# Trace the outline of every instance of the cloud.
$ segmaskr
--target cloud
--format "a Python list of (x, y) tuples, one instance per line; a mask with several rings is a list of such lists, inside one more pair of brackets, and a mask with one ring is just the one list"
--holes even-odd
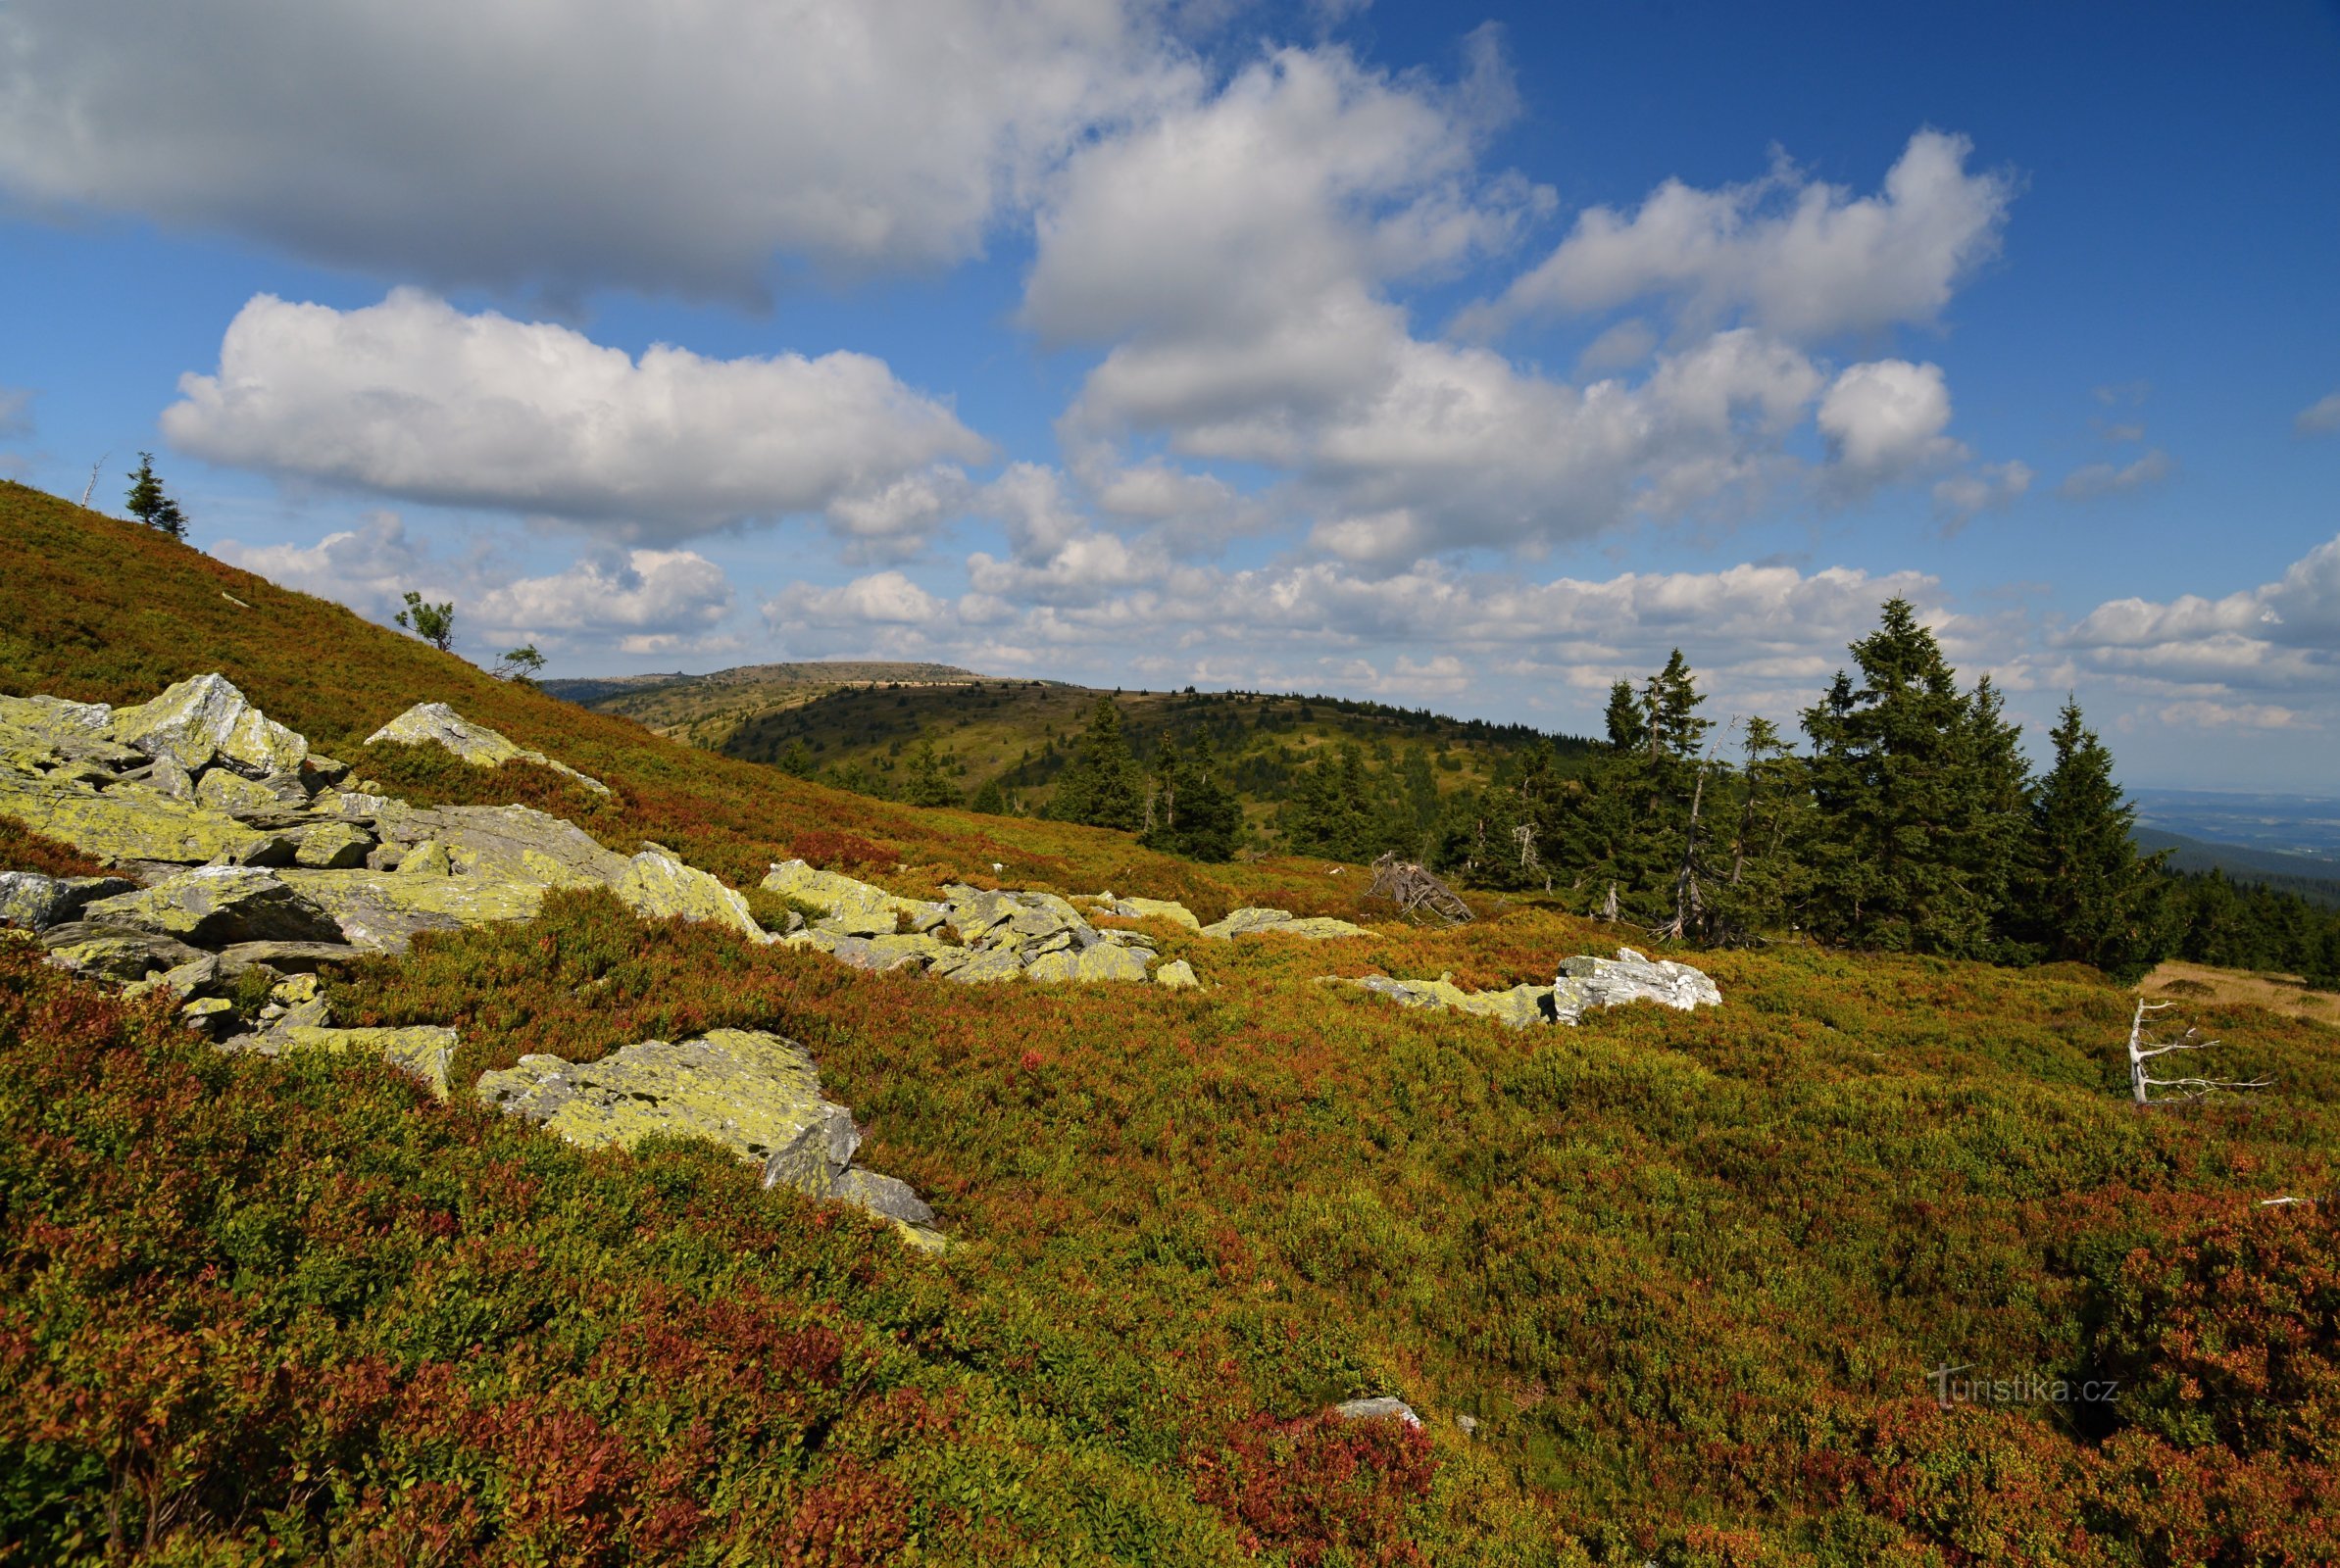
[(2162, 482), (2175, 472), (2175, 464), (2165, 451), (2154, 449), (2124, 466), (2103, 462), (2086, 465), (2067, 474), (2058, 487), (2058, 494), (2068, 501), (2087, 501), (2131, 491)]
[(314, 545), (248, 546), (228, 539), (215, 549), (221, 558), (285, 586), (331, 599), (386, 624), (409, 590), (456, 605), (459, 640), (467, 647), (494, 646), (489, 652), (528, 639), (549, 650), (663, 652), (723, 644), (715, 632), (733, 607), (733, 590), (722, 567), (693, 552), (638, 549), (580, 559), (560, 572), (517, 577), (497, 564), (491, 548), (480, 544), (452, 559), (438, 559), (427, 541), (411, 534), (399, 514), (379, 511), (364, 517), (357, 528), (330, 533)]
[(1886, 360), (1852, 366), (1837, 376), (1818, 405), (1816, 421), (1841, 477), (1861, 490), (1966, 457), (1963, 446), (1943, 435), (1953, 413), (1944, 373), (1937, 365)]
[[(1074, 156), (1046, 189), (1021, 318), (1047, 342), (1108, 344), (1058, 427), (1094, 503), (1099, 473), (1141, 466), (1121, 457), (1257, 466), (1276, 475), (1262, 498), (1285, 515), (1308, 519), (1311, 550), (1382, 572), (1424, 558), (1476, 550), (1534, 554), (1641, 519), (1727, 518), (1813, 480), (1786, 442), (1829, 384), (1829, 371), (1777, 333), (1744, 325), (1682, 336), (1664, 354), (1647, 324), (1621, 323), (1589, 352), (1586, 368), (1637, 367), (1640, 373), (1573, 385), (1521, 367), (1484, 344), (1420, 338), (1393, 290), (1500, 249), (1551, 197), (1512, 176), (1479, 177), (1475, 160), (1487, 129), (1514, 101), (1491, 37), (1482, 33), (1470, 74), (1451, 86), (1369, 72), (1339, 49), (1284, 50)], [(1939, 368), (1882, 362), (1847, 374), (1831, 407), (1830, 436), (1843, 456), (1823, 481), (1844, 499), (1958, 459), (1965, 451), (1943, 433), (1950, 403)], [(1880, 206), (1822, 191), (1803, 203), (1819, 238), (1767, 241), (1796, 255), (1811, 243), (1845, 270), (1889, 266), (1941, 223), (1932, 216), (1965, 144), (1921, 136), (1905, 156)], [(1165, 531), (1173, 557), (1225, 538), (1240, 522)], [(1127, 562), (1100, 544), (1084, 575), (1101, 579)]]
[(2165, 722), (2178, 726), (2206, 729), (2288, 729), (2316, 726), (2294, 710), (2277, 705), (2230, 704), (2197, 700), (2166, 705), (2159, 712)]
[(2295, 433), (2305, 435), (2340, 432), (2340, 391), (2336, 391), (2321, 398), (2300, 411), (2294, 421)]
[(1953, 533), (1979, 513), (2003, 511), (2027, 492), (2036, 474), (2032, 468), (2018, 460), (1995, 465), (1983, 465), (1970, 471), (1951, 475), (1935, 482), (1932, 491), (1937, 518)]
[(0, 439), (30, 434), (34, 427), (31, 406), (35, 395), (32, 390), (0, 386)]
[(2198, 695), (2216, 698), (2237, 691), (2293, 690), (2340, 694), (2340, 536), (2310, 550), (2275, 581), (2214, 599), (2190, 594), (2161, 603), (2132, 597), (2106, 602), (2054, 639), (2096, 668), (2162, 683), (2202, 688)]
[(982, 459), (988, 449), (948, 408), (901, 384), (880, 360), (853, 353), (717, 361), (663, 345), (634, 358), (558, 325), (461, 313), (431, 295), (401, 288), (376, 306), (346, 312), (260, 295), (243, 307), (224, 334), (217, 375), (186, 374), (161, 424), (174, 447), (216, 463), (344, 485), (387, 497), (566, 519), (621, 540), (671, 543), (755, 519), (825, 511), (841, 534), (892, 551), (932, 524), (946, 507), (954, 475), (938, 463)]
[(1856, 198), (1844, 187), (1813, 181), (1781, 157), (1764, 179), (1708, 192), (1668, 179), (1629, 218), (1607, 206), (1585, 210), (1559, 248), (1492, 304), (1465, 315), (1460, 329), (1488, 335), (1522, 318), (1598, 312), (1650, 296), (1673, 296), (1692, 322), (1714, 322), (1739, 316), (1790, 340), (1811, 341), (1906, 322), (1932, 323), (1963, 279), (1995, 255), (2016, 185), (2006, 174), (1967, 172), (1968, 139), (1928, 129), (1914, 134), (1877, 195)]
[(953, 263), (977, 254), (990, 227), (1072, 146), (1139, 110), (1193, 74), (1154, 7), (1131, 0), (701, 0), (685, 7), (586, 0), (553, 11), (520, 0), (312, 0), (292, 26), (274, 0), (228, 0), (158, 10), (112, 0), (19, 0), (0, 13), (0, 185), (30, 201), (90, 206), (259, 240), (312, 260), (436, 283), (579, 291), (609, 285), (743, 299), (763, 292), (776, 253), (849, 271)]

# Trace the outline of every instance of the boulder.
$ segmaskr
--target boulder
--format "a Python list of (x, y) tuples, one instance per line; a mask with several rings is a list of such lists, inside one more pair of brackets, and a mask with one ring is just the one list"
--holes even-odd
[(938, 960), (930, 966), (930, 972), (964, 984), (970, 984), (1018, 979), (1025, 972), (1022, 961), (1015, 952), (995, 949), (971, 949), (958, 950), (960, 956)]
[(749, 911), (745, 899), (708, 872), (688, 866), (661, 851), (646, 850), (635, 856), (614, 886), (615, 895), (637, 914), (647, 919), (681, 918), (693, 922), (712, 922), (728, 927), (751, 940), (764, 941), (767, 936)]
[(280, 972), (311, 974), (325, 963), (351, 963), (369, 956), (366, 950), (337, 942), (262, 941), (227, 945), (217, 956), (223, 973), (231, 978), (259, 964)]
[(1203, 929), (1198, 917), (1182, 904), (1170, 901), (1126, 897), (1117, 901), (1114, 912), (1124, 917), (1165, 919), (1190, 930), (1199, 931)]
[(262, 714), (224, 676), (214, 673), (179, 681), (146, 704), (112, 710), (107, 728), (112, 739), (154, 758), (169, 756), (190, 772), (198, 772), (217, 760), (255, 777), (278, 773), (297, 773), (309, 753), (306, 738)]
[(1408, 1427), (1418, 1429), (1422, 1425), (1416, 1412), (1404, 1401), (1393, 1396), (1377, 1396), (1344, 1401), (1334, 1407), (1337, 1415), (1346, 1420), (1368, 1420), (1391, 1417), (1399, 1417)]
[[(715, 1029), (698, 1039), (672, 1043), (653, 1040), (631, 1045), (596, 1062), (579, 1064), (547, 1054), (524, 1055), (514, 1068), (482, 1074), (475, 1089), (482, 1103), (535, 1120), (581, 1148), (631, 1147), (654, 1135), (703, 1138), (763, 1166), (765, 1187), (784, 1186), (817, 1198), (834, 1198), (884, 1214), (906, 1229), (923, 1229), (933, 1216), (905, 1185), (859, 1170), (850, 1163), (861, 1140), (848, 1108), (822, 1100), (818, 1072), (809, 1052), (797, 1042), (765, 1032)], [(929, 1246), (941, 1240), (929, 1231), (911, 1240)]]
[(227, 999), (215, 997), (190, 1000), (179, 1008), (180, 1016), (190, 1029), (208, 1034), (231, 1020), (235, 1004)]
[(1199, 928), (1204, 935), (1228, 940), (1238, 935), (1265, 932), (1316, 940), (1371, 935), (1367, 929), (1346, 921), (1328, 917), (1296, 917), (1288, 910), (1247, 906), (1232, 911), (1221, 920)]
[(84, 913), (99, 923), (149, 931), (195, 945), (212, 946), (260, 941), (327, 941), (339, 935), (331, 916), (270, 871), (233, 865), (212, 865), (185, 872), (144, 889), (91, 902)]
[(1562, 1014), (1580, 1013), (1585, 1006), (1613, 1006), (1646, 1000), (1678, 1010), (1691, 1010), (1700, 1005), (1720, 1005), (1723, 998), (1713, 980), (1702, 971), (1681, 962), (1651, 959), (1629, 948), (1619, 948), (1616, 960), (1579, 956), (1562, 960), (1555, 986), (1556, 1003)]
[(38, 872), (0, 872), (0, 922), (36, 931), (76, 919), (85, 906), (96, 900), (135, 890), (137, 884), (121, 877), (82, 877), (53, 878)]
[(454, 1029), (431, 1026), (334, 1028), (285, 1022), (269, 1031), (224, 1042), (224, 1048), (266, 1054), (324, 1054), (350, 1056), (374, 1056), (423, 1081), (440, 1101), (449, 1097), (448, 1069), (460, 1038)]
[(371, 833), (345, 821), (319, 822), (297, 834), (294, 863), (312, 869), (349, 869), (364, 865), (376, 841)]
[(367, 744), (437, 745), (475, 766), (492, 767), (507, 761), (522, 761), (548, 767), (602, 795), (612, 794), (605, 784), (539, 752), (522, 748), (498, 732), (462, 717), (444, 703), (417, 704), (367, 738)]
[(340, 941), (373, 952), (402, 953), (415, 933), (534, 917), (547, 890), (543, 884), (466, 876), (432, 876), (372, 871), (323, 871), (289, 868), (278, 873), (283, 881), (332, 917)]
[(197, 806), (240, 817), (281, 813), (285, 808), (306, 806), (308, 796), (296, 775), (275, 774), (263, 778), (251, 778), (225, 767), (215, 767), (205, 771), (193, 790)]
[(51, 927), (41, 938), (51, 963), (89, 977), (133, 982), (155, 972), (174, 970), (207, 956), (200, 950), (171, 937), (147, 931), (81, 921)]
[(1387, 997), (1404, 1006), (1439, 1008), (1489, 1017), (1518, 1029), (1554, 1021), (1553, 988), (1522, 984), (1504, 991), (1472, 992), (1457, 986), (1447, 974), (1433, 981), (1406, 981), (1375, 973), (1355, 979), (1327, 976), (1325, 982), (1347, 985)]
[(1162, 964), (1154, 970), (1152, 977), (1154, 984), (1170, 989), (1199, 989), (1201, 984), (1195, 971), (1187, 960), (1176, 959)]

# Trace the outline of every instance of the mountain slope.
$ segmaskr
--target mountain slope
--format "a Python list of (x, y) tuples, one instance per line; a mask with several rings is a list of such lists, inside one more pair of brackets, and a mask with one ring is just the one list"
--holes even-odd
[[(586, 1155), (456, 1097), (442, 1106), (376, 1065), (215, 1056), (154, 1000), (125, 1006), (0, 943), (0, 1534), (39, 1561), (102, 1556), (110, 1523), (180, 1560), (887, 1561), (1309, 1563), (2309, 1563), (2340, 1537), (2340, 1346), (2330, 1309), (2340, 1204), (2265, 1202), (2331, 1193), (2340, 1135), (2340, 1038), (2250, 1005), (2201, 1004), (2220, 1074), (2277, 1080), (2264, 1098), (2136, 1112), (2124, 1094), (2130, 997), (2093, 972), (1833, 954), (1800, 944), (1692, 956), (1725, 1000), (1690, 1014), (1638, 1004), (1522, 1031), (1317, 982), (1375, 972), (1499, 989), (1635, 936), (1521, 905), (1453, 930), (1396, 925), (1326, 943), (1152, 928), (1204, 988), (954, 986), (629, 915), (602, 893), (553, 897), (535, 920), (429, 938), (332, 984), (334, 1012), (356, 1023), (453, 1023), (475, 1059), (592, 1058), (634, 1032), (772, 1027), (812, 1047), (825, 1086), (867, 1122), (869, 1159), (930, 1197), (957, 1246), (938, 1263), (692, 1146)], [(0, 492), (0, 686), (120, 702), (214, 667), (340, 758), (419, 798), (537, 799), (613, 842), (653, 836), (737, 882), (817, 832), (868, 834), (910, 866), (882, 876), (914, 892), (952, 870), (1022, 884), (1354, 909), (1353, 878), (1298, 865), (1199, 870), (1092, 830), (888, 806), (700, 752), (514, 686), (135, 528), (17, 488)], [(606, 807), (530, 768), (470, 769), (356, 743), (413, 701), (437, 700), (617, 786)], [(1966, 1364), (1975, 1380), (2117, 1384), (2111, 1402), (1940, 1401), (1929, 1373)], [(1404, 1397), (1421, 1432), (1330, 1419), (1335, 1399)]]

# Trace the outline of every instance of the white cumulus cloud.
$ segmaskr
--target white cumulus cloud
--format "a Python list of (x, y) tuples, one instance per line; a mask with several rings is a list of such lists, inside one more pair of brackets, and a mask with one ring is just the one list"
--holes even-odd
[(1965, 448), (1944, 435), (1953, 413), (1944, 373), (1937, 365), (1886, 360), (1851, 366), (1837, 376), (1819, 403), (1816, 420), (1837, 467), (1853, 482), (1866, 487), (1961, 459)]
[(2123, 466), (2102, 461), (2085, 465), (2068, 473), (2058, 487), (2058, 494), (2069, 501), (2090, 501), (2141, 489), (2160, 483), (2174, 473), (2176, 465), (2166, 452), (2157, 448)]
[(1191, 74), (1155, 7), (1130, 0), (702, 0), (672, 5), (582, 0), (552, 8), (527, 0), (306, 0), (291, 17), (276, 0), (154, 7), (129, 0), (17, 0), (0, 13), (0, 187), (32, 201), (92, 206), (258, 239), (308, 258), (434, 282), (583, 290), (607, 284), (743, 299), (764, 291), (778, 254), (847, 270), (941, 264), (968, 258), (1066, 150)]
[(1767, 330), (1801, 341), (1936, 318), (1964, 277), (1994, 256), (2016, 186), (2004, 174), (1968, 172), (1969, 140), (1929, 129), (1915, 133), (1875, 196), (1856, 197), (1844, 187), (1812, 180), (1782, 159), (1764, 179), (1709, 191), (1668, 179), (1629, 217), (1606, 206), (1586, 210), (1558, 248), (1494, 303), (1464, 318), (1465, 330), (1492, 331), (1521, 317), (1598, 312), (1647, 296), (1678, 297), (1689, 319), (1714, 321), (1741, 313)]
[(637, 360), (562, 325), (461, 313), (437, 297), (402, 288), (375, 306), (346, 312), (261, 295), (243, 307), (224, 334), (217, 374), (186, 374), (161, 424), (174, 447), (211, 461), (417, 501), (568, 519), (625, 540), (673, 542), (753, 519), (825, 511), (843, 533), (894, 543), (931, 523), (946, 504), (937, 463), (983, 459), (988, 449), (947, 407), (900, 383), (880, 360), (853, 353), (714, 361), (675, 347), (654, 346)]

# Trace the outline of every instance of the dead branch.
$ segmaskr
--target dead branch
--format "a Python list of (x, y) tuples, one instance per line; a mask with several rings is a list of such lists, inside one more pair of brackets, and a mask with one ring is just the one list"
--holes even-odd
[(1372, 863), (1372, 879), (1364, 897), (1389, 900), (1403, 916), (1419, 924), (1434, 920), (1451, 925), (1469, 922), (1474, 918), (1473, 910), (1453, 890), (1419, 864), (1401, 860), (1395, 852), (1387, 852)]
[(2176, 1006), (2170, 1003), (2152, 1003), (2138, 1000), (2127, 1046), (2133, 1100), (2138, 1106), (2199, 1100), (2218, 1091), (2251, 1091), (2270, 1086), (2272, 1079), (2225, 1080), (2204, 1076), (2155, 1077), (2147, 1064), (2163, 1056), (2216, 1049), (2222, 1042), (2201, 1039), (2197, 1029), (2189, 1027), (2182, 1034), (2159, 1038), (2148, 1037), (2144, 1027), (2149, 1015)]

